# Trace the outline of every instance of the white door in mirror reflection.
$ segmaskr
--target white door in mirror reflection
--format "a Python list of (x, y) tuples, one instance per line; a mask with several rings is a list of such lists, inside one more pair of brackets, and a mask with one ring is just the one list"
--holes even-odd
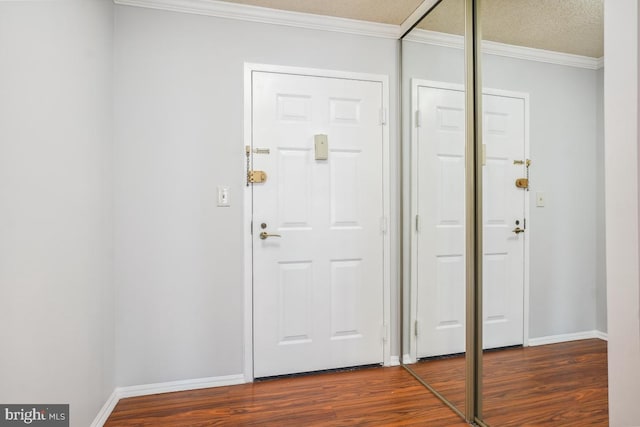
[[(415, 273), (416, 357), (421, 358), (465, 352), (465, 114), (465, 97), (461, 86), (419, 81), (414, 81), (414, 106), (417, 110), (414, 136), (416, 157), (415, 161), (417, 188), (415, 196), (419, 224), (416, 228), (414, 253), (417, 253)], [(524, 191), (515, 187), (514, 182), (522, 174), (523, 166), (514, 166), (513, 160), (523, 160), (525, 152), (524, 99), (494, 94), (485, 94), (483, 98), (484, 116), (483, 131), (486, 148), (486, 165), (484, 169), (484, 332), (484, 349), (523, 344), (524, 234), (513, 234), (516, 220), (524, 228)]]
[(516, 180), (525, 176), (524, 166), (513, 163), (526, 159), (525, 142), (525, 103), (523, 98), (486, 93), (483, 96), (483, 142), (486, 147), (486, 163), (483, 169), (483, 237), (484, 243), (483, 266), (483, 348), (488, 349), (523, 344), (524, 308), (524, 253), (527, 231), (520, 233), (518, 229), (525, 229), (525, 198), (529, 193), (515, 185)]
[[(254, 376), (261, 377), (377, 363), (383, 362), (383, 231), (380, 226), (383, 213), (383, 128), (380, 122), (380, 110), (382, 106), (382, 86), (380, 82), (306, 76), (254, 71), (252, 79), (253, 146), (262, 148), (264, 154), (253, 154), (253, 168), (267, 172), (265, 183), (253, 184), (253, 202)], [(315, 148), (315, 135), (326, 135), (327, 155), (317, 156)]]

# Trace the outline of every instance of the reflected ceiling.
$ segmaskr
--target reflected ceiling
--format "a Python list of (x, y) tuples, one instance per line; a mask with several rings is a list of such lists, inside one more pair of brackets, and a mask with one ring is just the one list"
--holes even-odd
[[(481, 10), (483, 39), (508, 44), (536, 48), (597, 58), (604, 56), (603, 37), (604, 30), (603, 19), (603, 0), (483, 0)], [(464, 0), (445, 0), (418, 26), (420, 28), (463, 35), (464, 27)]]
[[(603, 0), (483, 0), (483, 38), (497, 42), (598, 58), (603, 56)], [(225, 0), (230, 2), (284, 10), (388, 24), (399, 25), (421, 4), (423, 0)], [(420, 28), (457, 34), (462, 34), (463, 0), (444, 0), (429, 18)]]

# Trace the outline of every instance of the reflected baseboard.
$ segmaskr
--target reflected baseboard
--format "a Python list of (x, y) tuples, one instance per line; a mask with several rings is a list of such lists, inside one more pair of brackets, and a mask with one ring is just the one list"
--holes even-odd
[(413, 364), (417, 362), (411, 358), (409, 354), (404, 354), (402, 357), (402, 361), (401, 359), (402, 364)]
[(608, 336), (606, 332), (595, 330), (587, 331), (567, 334), (563, 334), (548, 336), (533, 338), (529, 338), (528, 346), (536, 346), (559, 343), (573, 341), (588, 339), (595, 339), (608, 340)]
[[(590, 339), (600, 339), (608, 342), (608, 334), (605, 332), (597, 330), (593, 330), (591, 331), (587, 331), (567, 334), (563, 334), (533, 338), (529, 338), (528, 343), (524, 346), (536, 346), (581, 340)], [(416, 360), (412, 359), (409, 354), (404, 354), (401, 359), (401, 363), (405, 365), (416, 363)], [(394, 361), (392, 357), (391, 365), (393, 365)]]

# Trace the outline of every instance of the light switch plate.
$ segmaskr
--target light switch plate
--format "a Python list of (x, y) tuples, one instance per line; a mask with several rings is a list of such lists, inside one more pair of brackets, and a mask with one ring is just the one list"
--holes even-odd
[(230, 206), (229, 197), (229, 187), (227, 186), (218, 186), (218, 206), (221, 207), (228, 207)]
[(545, 205), (545, 194), (542, 192), (536, 192), (536, 206), (539, 207), (544, 207)]

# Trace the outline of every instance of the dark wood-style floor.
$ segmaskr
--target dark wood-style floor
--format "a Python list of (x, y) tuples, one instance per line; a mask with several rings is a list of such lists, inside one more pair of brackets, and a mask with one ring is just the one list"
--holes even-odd
[[(467, 426), (460, 419), (401, 367), (388, 368), (373, 368), (347, 372), (329, 373), (272, 380), (241, 385), (122, 399), (106, 422), (105, 427), (152, 426), (342, 426)], [(608, 426), (606, 342), (599, 340), (584, 340), (566, 343), (489, 352), (484, 356), (484, 420), (493, 427), (512, 426)], [(452, 358), (411, 365), (418, 372), (454, 403), (464, 403), (464, 358)]]
[(123, 399), (118, 403), (104, 427), (151, 426), (188, 426), (192, 427), (213, 426), (399, 426), (466, 427), (464, 422), (401, 367), (371, 368), (347, 372), (329, 373), (272, 380), (241, 385)]
[[(483, 358), (483, 407), (484, 421), (493, 427), (512, 426), (608, 426), (607, 342), (597, 339), (592, 339), (547, 345), (485, 352)], [(465, 389), (464, 385), (465, 363), (464, 356), (446, 359), (432, 360), (411, 365), (413, 370), (458, 407), (463, 407), (465, 399)]]
[(608, 426), (608, 387), (607, 342), (597, 339), (579, 341), (486, 353), (483, 376), (484, 386), (484, 417), (491, 426)]

